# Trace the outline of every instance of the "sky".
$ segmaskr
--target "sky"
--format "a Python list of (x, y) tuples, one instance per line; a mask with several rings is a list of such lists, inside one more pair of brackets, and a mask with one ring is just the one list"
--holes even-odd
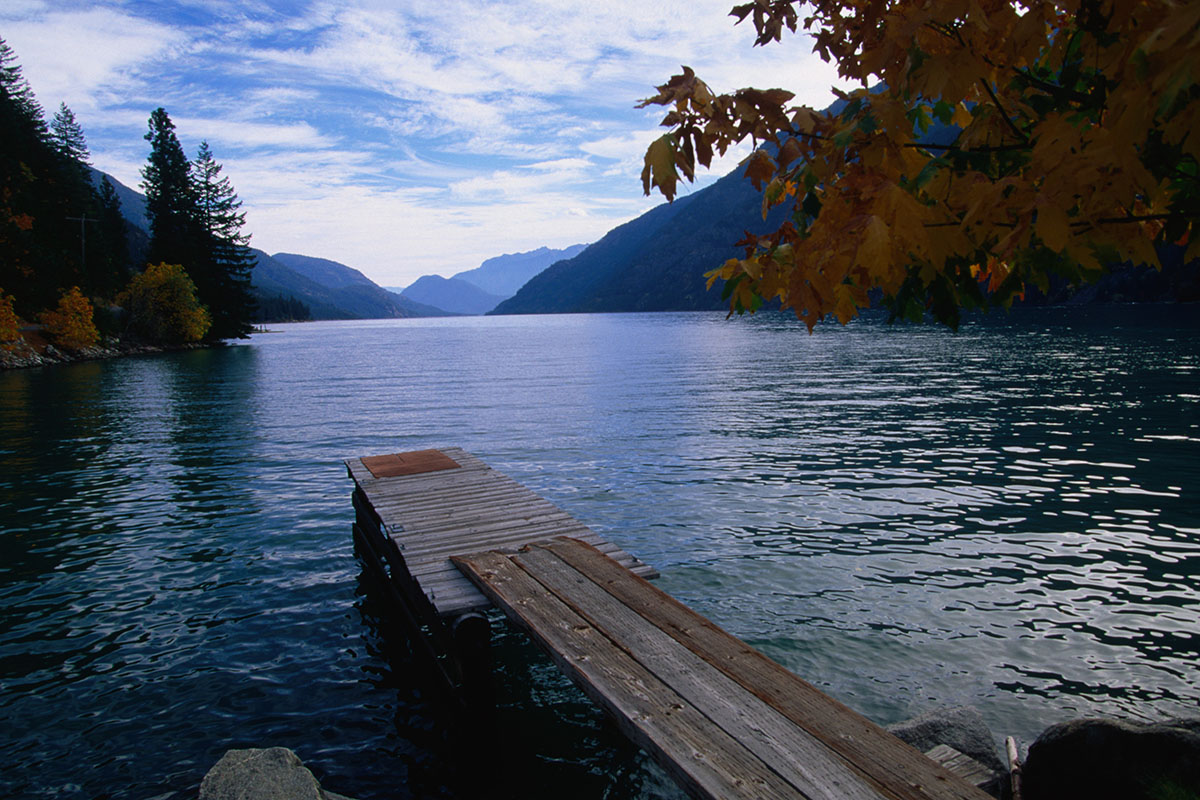
[[(424, 274), (452, 275), (501, 254), (590, 242), (663, 201), (643, 196), (640, 176), (643, 151), (661, 132), (662, 106), (639, 109), (635, 105), (687, 64), (716, 91), (780, 87), (796, 92), (798, 101), (821, 108), (832, 102), (837, 70), (811, 53), (811, 41), (799, 35), (764, 48), (753, 47), (753, 28), (727, 15), (734, 0), (349, 0), (341, 2), (280, 2), (272, 0), (108, 0), (3, 0), (0, 4), (0, 36), (8, 42), (48, 117), (65, 101), (85, 130), (93, 165), (135, 189), (150, 146), (143, 138), (151, 110), (164, 106), (189, 157), (206, 139), (239, 194), (254, 247), (332, 259), (359, 269), (382, 286), (405, 286)], [(691, 191), (730, 171), (749, 150), (729, 152)]]

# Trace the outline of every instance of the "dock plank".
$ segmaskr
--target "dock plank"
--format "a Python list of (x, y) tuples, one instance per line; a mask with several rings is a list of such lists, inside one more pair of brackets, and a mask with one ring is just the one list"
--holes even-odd
[(494, 602), (512, 616), (597, 703), (607, 710), (629, 738), (659, 758), (661, 764), (695, 797), (729, 797), (736, 790), (736, 796), (762, 798), (796, 798), (796, 790), (729, 735), (710, 735), (701, 713), (590, 625), (510, 559), (496, 552), (456, 558)]
[(602, 629), (611, 641), (691, 704), (715, 726), (731, 735), (804, 797), (814, 800), (879, 800), (881, 793), (832, 751), (770, 706), (600, 587), (549, 550), (535, 545), (511, 558), (594, 628)]
[(776, 709), (886, 788), (887, 796), (902, 800), (985, 800), (990, 796), (958, 779), (953, 774), (858, 713), (826, 694), (644, 580), (625, 580), (627, 573), (614, 565), (610, 559), (584, 545), (558, 540), (545, 545), (567, 562), (594, 575), (598, 583), (623, 602), (637, 608), (648, 619)]
[[(489, 606), (490, 602), (448, 560), (452, 554), (477, 550), (514, 549), (531, 541), (566, 534), (588, 541), (643, 577), (658, 577), (655, 570), (625, 551), (609, 543), (554, 504), (460, 448), (440, 448), (440, 452), (460, 466), (453, 468), (376, 477), (359, 458), (346, 459), (346, 466), (357, 487), (353, 503), (363, 525), (378, 527), (383, 537), (397, 546), (405, 575), (418, 585), (421, 593), (441, 617)], [(443, 463), (432, 450), (392, 456), (367, 458), (372, 463)]]

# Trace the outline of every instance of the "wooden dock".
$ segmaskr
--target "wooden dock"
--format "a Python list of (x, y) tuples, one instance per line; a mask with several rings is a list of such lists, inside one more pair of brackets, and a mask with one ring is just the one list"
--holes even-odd
[(484, 549), (514, 549), (534, 541), (566, 534), (587, 542), (640, 575), (649, 577), (657, 574), (652, 568), (605, 540), (553, 504), (458, 447), (346, 460), (348, 471), (356, 483), (355, 501), (359, 525), (376, 529), (394, 542), (407, 570), (436, 617), (450, 618), (491, 607), (491, 602), (449, 561), (452, 555)]
[(642, 576), (653, 570), (464, 451), (447, 449), (347, 461), (355, 482), (356, 538), (405, 602), (424, 639), (448, 641), (459, 680), (472, 676), (470, 654), (480, 652), (479, 636), (456, 637), (457, 622), (441, 629), (430, 621), (463, 620), (493, 602), (536, 640), (567, 675), (612, 716), (624, 733), (649, 752), (696, 798), (806, 798), (810, 800), (986, 800), (989, 796), (648, 583)]

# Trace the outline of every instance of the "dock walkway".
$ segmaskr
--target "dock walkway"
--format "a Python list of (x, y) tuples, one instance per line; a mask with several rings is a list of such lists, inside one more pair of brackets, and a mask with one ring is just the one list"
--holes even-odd
[(516, 548), (534, 541), (558, 535), (570, 535), (596, 547), (636, 573), (650, 578), (655, 570), (603, 538), (554, 505), (459, 447), (348, 459), (346, 465), (357, 486), (354, 497), (358, 524), (372, 534), (382, 534), (395, 545), (406, 572), (429, 604), (431, 612), (445, 619), (488, 608), (492, 605), (450, 562), (450, 555), (478, 550)]
[(625, 734), (653, 755), (692, 796), (706, 798), (807, 798), (814, 800), (980, 800), (989, 796), (790, 672), (581, 541), (563, 537), (529, 546), (515, 554), (485, 552), (452, 559), (486, 594), (547, 651), (563, 671), (615, 718)]
[(654, 575), (651, 568), (464, 451), (449, 449), (351, 460), (346, 463), (355, 480), (356, 534), (368, 557), (410, 603), (426, 606), (405, 611), (419, 621), (413, 629), (439, 639), (438, 621), (495, 604), (537, 641), (566, 674), (615, 719), (623, 732), (657, 759), (694, 798), (806, 798), (810, 800), (988, 800), (983, 792), (648, 583), (641, 575)]

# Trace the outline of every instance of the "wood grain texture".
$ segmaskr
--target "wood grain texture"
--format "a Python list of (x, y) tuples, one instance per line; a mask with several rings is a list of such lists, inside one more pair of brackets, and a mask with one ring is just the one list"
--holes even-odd
[(355, 481), (354, 506), (361, 525), (378, 529), (399, 555), (390, 559), (393, 570), (399, 568), (417, 589), (419, 605), (432, 603), (438, 615), (445, 616), (488, 607), (489, 601), (447, 561), (451, 555), (482, 550), (515, 549), (529, 542), (564, 534), (589, 542), (614, 558), (622, 567), (633, 569), (645, 577), (657, 577), (657, 571), (620, 548), (604, 540), (566, 512), (459, 447), (397, 455), (417, 463), (444, 463), (438, 452), (459, 468), (378, 477), (367, 466), (385, 467), (395, 459), (353, 458), (345, 460), (348, 472)]
[(694, 798), (797, 798), (796, 790), (767, 767), (738, 741), (709, 725), (700, 712), (562, 602), (504, 554), (484, 553), (454, 559), (488, 596), (541, 645), (562, 670), (611, 715), (626, 735), (657, 758)]
[(881, 793), (832, 751), (770, 706), (620, 601), (545, 548), (535, 545), (510, 558), (586, 621), (692, 705), (707, 719), (709, 725), (734, 737), (770, 769), (793, 786), (799, 796), (822, 800), (879, 800)]
[(557, 539), (546, 546), (569, 563), (592, 576), (593, 580), (627, 605), (637, 608), (647, 619), (773, 707), (844, 758), (860, 772), (885, 788), (885, 796), (899, 800), (986, 800), (990, 796), (962, 780), (861, 715), (827, 695), (646, 581), (637, 579), (586, 544)]

